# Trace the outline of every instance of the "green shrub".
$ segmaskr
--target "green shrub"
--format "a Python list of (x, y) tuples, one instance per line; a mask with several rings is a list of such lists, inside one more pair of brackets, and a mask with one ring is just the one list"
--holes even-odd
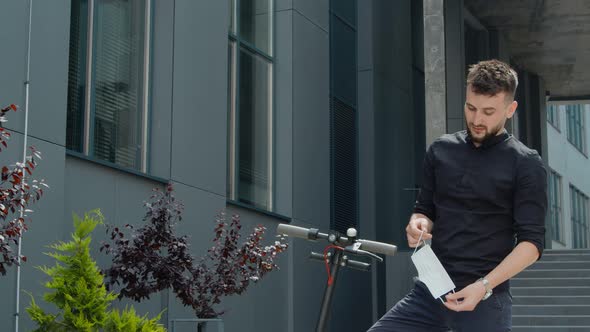
[(107, 291), (104, 284), (103, 277), (95, 262), (90, 255), (91, 234), (98, 224), (102, 224), (103, 217), (98, 209), (85, 214), (83, 220), (74, 214), (74, 231), (71, 241), (55, 243), (49, 247), (56, 251), (46, 254), (57, 261), (54, 267), (40, 267), (39, 269), (52, 279), (44, 284), (51, 292), (44, 294), (43, 298), (45, 302), (52, 303), (61, 311), (56, 315), (45, 313), (36, 303), (32, 295), (31, 305), (26, 309), (32, 319), (38, 326), (37, 331), (57, 332), (66, 331), (122, 331), (131, 332), (166, 331), (158, 322), (160, 315), (151, 320), (146, 317), (137, 316), (133, 308), (124, 310), (121, 315), (118, 310), (109, 310), (110, 303), (119, 295)]
[(160, 315), (150, 320), (146, 315), (142, 317), (137, 315), (133, 307), (129, 308), (126, 307), (120, 315), (119, 310), (111, 310), (107, 319), (107, 322), (104, 328), (105, 331), (114, 332), (126, 332), (131, 331), (152, 332), (162, 332), (166, 331), (158, 322), (160, 318)]

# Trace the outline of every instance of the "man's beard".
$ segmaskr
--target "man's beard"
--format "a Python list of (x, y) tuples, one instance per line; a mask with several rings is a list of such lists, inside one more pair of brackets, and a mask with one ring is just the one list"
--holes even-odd
[(472, 141), (476, 143), (482, 143), (489, 138), (498, 135), (498, 134), (503, 128), (503, 124), (501, 123), (496, 127), (491, 130), (488, 131), (486, 126), (485, 129), (485, 133), (484, 135), (480, 137), (478, 136), (476, 137), (473, 132), (472, 133), (471, 127), (467, 122), (466, 124), (467, 130)]

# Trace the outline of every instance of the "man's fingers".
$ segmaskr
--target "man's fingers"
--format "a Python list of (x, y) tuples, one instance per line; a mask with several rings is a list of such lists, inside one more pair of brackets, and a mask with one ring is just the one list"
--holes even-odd
[(451, 293), (446, 295), (445, 298), (448, 300), (457, 300), (465, 297), (465, 294), (464, 296), (463, 291), (459, 291), (461, 292)]
[(409, 226), (407, 230), (407, 234), (416, 239), (416, 241), (420, 238), (421, 234), (423, 239), (429, 239), (433, 236), (426, 230), (423, 231), (414, 226)]
[(445, 307), (453, 311), (459, 312), (464, 311), (471, 311), (468, 306), (465, 302), (447, 301), (445, 302), (444, 303)]
[(420, 234), (422, 231), (422, 227), (421, 223), (417, 222), (413, 222), (411, 223), (410, 224), (410, 229), (413, 234)]
[(457, 312), (466, 311), (474, 311), (475, 305), (472, 300), (463, 297), (457, 293), (453, 293), (455, 294), (450, 294), (446, 296), (447, 301), (443, 304), (449, 309)]
[(456, 311), (458, 312), (459, 311), (458, 306), (459, 305), (455, 303), (450, 301), (447, 301), (443, 303), (449, 310)]
[(418, 219), (414, 219), (414, 224), (420, 231), (424, 230), (425, 231), (429, 231), (430, 221), (424, 218), (416, 218)]
[(457, 312), (466, 311), (473, 311), (477, 305), (479, 301), (474, 298), (474, 294), (471, 293), (468, 288), (467, 288), (455, 293), (447, 294), (445, 297), (447, 301), (443, 304), (449, 309)]

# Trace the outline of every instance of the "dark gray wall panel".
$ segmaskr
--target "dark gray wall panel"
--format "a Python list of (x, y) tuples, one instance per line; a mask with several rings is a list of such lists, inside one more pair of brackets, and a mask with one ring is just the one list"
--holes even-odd
[[(378, 49), (381, 54), (392, 54), (396, 52), (402, 52), (395, 62), (387, 62), (376, 53), (374, 66), (375, 70), (374, 82), (375, 132), (375, 175), (378, 180), (376, 191), (377, 220), (394, 220), (380, 222), (377, 226), (377, 234), (383, 237), (379, 240), (400, 242), (405, 236), (400, 233), (405, 226), (413, 200), (413, 193), (402, 190), (414, 187), (415, 171), (413, 158), (414, 148), (412, 143), (414, 138), (412, 90), (412, 58), (409, 47), (405, 52), (396, 45), (411, 45), (411, 36), (410, 5), (409, 1), (391, 3), (386, 1), (376, 3), (374, 8), (375, 18), (375, 31), (384, 34), (375, 40), (375, 53)], [(387, 15), (394, 18), (395, 25), (389, 25), (390, 19)], [(392, 73), (403, 73), (402, 77)], [(407, 75), (408, 79), (401, 79)]]
[(330, 206), (329, 187), (330, 183), (329, 168), (330, 164), (329, 141), (329, 70), (328, 35), (297, 13), (294, 15), (293, 48), (293, 70), (294, 74), (293, 91), (293, 158), (294, 165), (293, 172), (293, 217), (320, 227), (327, 228), (329, 224), (330, 212)]
[[(69, 44), (69, 17), (70, 2), (65, 0), (48, 2), (33, 2), (31, 34), (31, 39), (29, 115), (29, 135), (53, 142), (61, 145), (65, 145), (65, 126), (67, 87), (67, 76)], [(26, 47), (29, 16), (27, 1), (10, 1), (0, 4), (0, 19), (5, 27), (0, 34), (0, 44), (5, 45), (0, 68), (2, 98), (0, 104), (16, 103), (25, 109), (25, 93), (24, 82), (26, 78)], [(15, 114), (7, 127), (24, 133), (25, 111)]]
[(30, 97), (29, 134), (65, 146), (68, 67), (70, 22), (70, 1), (66, 0), (58, 1), (33, 1), (33, 23), (31, 33), (31, 76)]
[[(375, 201), (375, 240), (396, 244), (402, 252), (407, 246), (405, 239), (405, 229), (415, 198), (416, 172), (422, 168), (416, 164), (416, 143), (424, 141), (415, 137), (425, 133), (414, 133), (419, 127), (414, 124), (417, 118), (413, 113), (418, 109), (413, 106), (413, 68), (411, 5), (410, 1), (375, 1), (373, 5), (374, 53), (373, 102), (374, 107)], [(380, 264), (375, 279), (374, 301), (377, 306), (377, 315), (383, 314), (388, 308), (389, 294), (385, 294), (391, 282), (395, 282), (397, 276), (392, 276), (388, 265)], [(406, 44), (409, 47), (399, 47)]]
[(175, 10), (174, 89), (173, 97), (172, 168), (173, 179), (180, 182), (222, 195), (226, 193), (227, 105), (227, 88), (228, 8), (228, 1), (203, 1), (177, 0)]
[(373, 66), (373, 29), (372, 25), (373, 9), (372, 2), (360, 1), (358, 5), (358, 53), (358, 97), (359, 173), (359, 220), (361, 236), (374, 239), (375, 233), (375, 122), (374, 117), (375, 113), (373, 80), (374, 75)]
[(405, 228), (415, 200), (415, 191), (407, 190), (415, 187), (415, 172), (420, 169), (414, 166), (414, 146), (410, 143), (413, 137), (413, 130), (411, 114), (412, 106), (412, 99), (406, 93), (388, 85), (375, 83), (375, 102), (378, 107), (375, 115), (376, 147), (376, 178), (378, 179), (376, 197), (377, 212), (376, 218), (381, 221), (377, 226), (377, 240), (391, 242), (401, 247), (406, 246), (405, 239)]
[[(71, 219), (72, 212), (80, 215), (89, 210), (100, 208), (106, 220), (114, 221), (115, 211), (115, 199), (114, 195), (115, 191), (116, 170), (97, 164), (73, 157), (66, 157), (65, 172), (68, 180), (64, 185), (65, 189), (64, 210), (65, 217)], [(80, 194), (82, 190), (86, 195)]]
[(409, 1), (393, 1), (382, 0), (374, 2), (373, 11), (373, 16), (374, 24), (373, 28), (374, 38), (374, 68), (375, 74), (380, 76), (390, 84), (408, 93), (411, 91), (411, 85), (412, 69), (410, 65), (412, 63), (411, 30), (411, 7)]
[[(358, 22), (357, 26), (358, 40), (358, 67), (359, 71), (370, 69), (372, 69), (373, 57), (373, 10), (372, 1), (361, 1), (357, 2), (358, 10)], [(359, 99), (361, 95), (359, 90)], [(362, 86), (360, 83), (359, 88)]]
[[(358, 99), (359, 171), (359, 235), (363, 238), (376, 239), (376, 184), (377, 180), (375, 174), (375, 113), (373, 75), (373, 1), (358, 1), (358, 10)], [(376, 283), (377, 277), (376, 266), (373, 266), (373, 273), (364, 276), (363, 284), (364, 306), (367, 310), (370, 303), (371, 309), (367, 317), (372, 322), (377, 319), (377, 295), (378, 289)]]
[(358, 109), (359, 123), (359, 216), (360, 234), (364, 237), (371, 238), (375, 238), (375, 225), (376, 221), (375, 210), (375, 187), (376, 183), (375, 170), (375, 119), (373, 99), (373, 79), (372, 72), (368, 71), (359, 72), (358, 78), (359, 82), (359, 107)]
[(276, 11), (280, 11), (290, 9), (294, 8), (293, 7), (293, 0), (275, 0), (275, 9)]
[(323, 30), (327, 32), (329, 29), (329, 0), (293, 0), (293, 8), (312, 23), (316, 25)]
[[(0, 4), (0, 20), (4, 28), (0, 30), (0, 45), (3, 45), (2, 61), (0, 61), (0, 90), (2, 92), (0, 103), (2, 107), (12, 103), (20, 105), (24, 108), (25, 102), (25, 91), (23, 83), (25, 81), (26, 59), (26, 47), (28, 14), (27, 5), (27, 1), (2, 1)], [(17, 130), (22, 132), (24, 129), (24, 112), (11, 114), (9, 123), (4, 124), (5, 127)]]
[(151, 117), (149, 163), (151, 175), (169, 179), (171, 162), (172, 116), (173, 74), (174, 18), (174, 1), (155, 1), (153, 5), (152, 51), (151, 66), (151, 96), (150, 113)]

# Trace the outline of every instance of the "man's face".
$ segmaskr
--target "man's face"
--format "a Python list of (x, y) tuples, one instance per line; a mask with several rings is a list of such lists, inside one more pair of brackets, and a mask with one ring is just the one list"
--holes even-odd
[(475, 93), (472, 90), (470, 85), (467, 88), (466, 100), (464, 110), (467, 128), (475, 145), (478, 146), (487, 138), (500, 134), (507, 120), (512, 117), (517, 107), (517, 102), (509, 99), (504, 91), (493, 96), (489, 96)]

